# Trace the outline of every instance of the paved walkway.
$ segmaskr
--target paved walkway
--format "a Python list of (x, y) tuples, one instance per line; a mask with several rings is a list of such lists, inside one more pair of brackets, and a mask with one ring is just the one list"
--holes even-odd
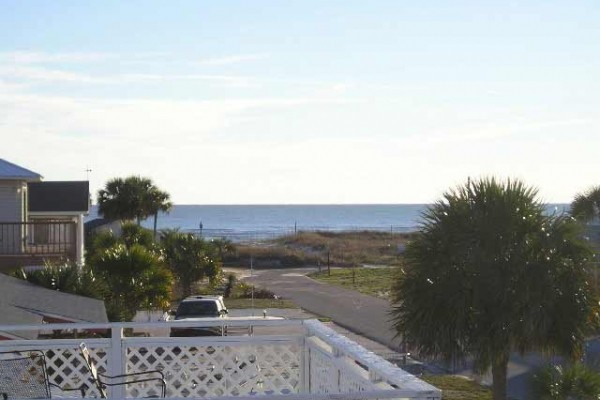
[(290, 299), (307, 311), (330, 318), (337, 324), (349, 329), (356, 333), (383, 344), (393, 350), (400, 351), (400, 340), (394, 337), (395, 333), (389, 318), (390, 305), (387, 301), (335, 286), (324, 284), (306, 277), (305, 274), (316, 270), (313, 268), (301, 268), (297, 269), (273, 270), (264, 270), (254, 271), (254, 276), (245, 278), (257, 286), (266, 287), (277, 295)]

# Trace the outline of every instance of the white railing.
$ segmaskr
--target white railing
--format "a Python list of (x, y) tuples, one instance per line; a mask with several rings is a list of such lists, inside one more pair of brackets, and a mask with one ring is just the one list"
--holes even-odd
[[(31, 326), (0, 326), (0, 332), (9, 332), (13, 335), (31, 337), (42, 331), (64, 330), (68, 326), (72, 333), (84, 338), (73, 339), (13, 340), (0, 341), (0, 351), (44, 350), (46, 356), (50, 380), (62, 386), (76, 387), (90, 380), (77, 346), (84, 340), (101, 372), (111, 375), (161, 369), (167, 383), (167, 398), (183, 398), (254, 399), (256, 395), (268, 395), (270, 399), (302, 400), (339, 399), (442, 399), (439, 390), (379, 357), (315, 320), (271, 320), (251, 319), (231, 321), (90, 324), (51, 324)], [(244, 331), (234, 327), (253, 327), (255, 336), (168, 337), (171, 327), (225, 327), (238, 332)], [(159, 387), (149, 384), (110, 388), (110, 398), (145, 397), (159, 394)], [(126, 334), (146, 331), (155, 334), (162, 331), (162, 336), (144, 337), (130, 337)], [(91, 331), (96, 336), (104, 332), (104, 338), (91, 337)], [(91, 390), (90, 396), (98, 395)]]

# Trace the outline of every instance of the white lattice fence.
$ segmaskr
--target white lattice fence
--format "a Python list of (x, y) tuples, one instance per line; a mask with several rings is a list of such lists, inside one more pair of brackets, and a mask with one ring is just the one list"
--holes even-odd
[[(168, 333), (173, 324), (166, 323), (68, 324), (51, 324), (40, 326), (0, 326), (0, 331), (17, 332), (67, 329), (71, 332), (82, 330), (93, 332), (100, 330), (110, 331), (110, 338), (104, 339), (93, 338), (84, 339), (100, 371), (111, 375), (158, 370), (164, 373), (167, 385), (167, 397), (178, 398), (222, 397), (228, 399), (253, 400), (255, 395), (268, 395), (275, 400), (330, 400), (331, 396), (341, 399), (442, 399), (440, 391), (370, 352), (317, 321), (290, 321), (248, 320), (227, 322), (232, 326), (305, 326), (305, 335), (280, 335), (213, 337), (124, 337), (125, 329), (159, 329)], [(46, 355), (50, 380), (63, 386), (76, 387), (90, 380), (77, 346), (83, 340), (73, 339), (49, 339), (45, 340), (17, 340), (0, 342), (0, 350), (9, 351), (43, 350)], [(108, 394), (114, 398), (145, 397), (159, 394), (159, 385), (146, 382), (126, 387), (116, 387)], [(189, 322), (190, 327), (220, 326), (224, 322)], [(98, 395), (90, 384), (89, 396)], [(184, 324), (176, 324), (179, 329)]]
[[(2, 351), (19, 351), (36, 349), (44, 352), (45, 355), (49, 381), (58, 385), (63, 388), (78, 388), (84, 383), (88, 384), (88, 389), (86, 393), (86, 397), (99, 397), (99, 394), (93, 384), (89, 383), (89, 373), (86, 368), (78, 346), (81, 341), (68, 339), (69, 340), (17, 341), (8, 342), (9, 346), (2, 346)], [(108, 359), (107, 350), (110, 346), (109, 341), (89, 340), (88, 344), (90, 352), (96, 362), (100, 372), (106, 372)]]
[(308, 352), (310, 374), (309, 393), (361, 393), (381, 391), (391, 393), (400, 389), (403, 393), (399, 398), (416, 398), (437, 399), (441, 398), (441, 393), (434, 387), (397, 367), (385, 360), (325, 326), (317, 321), (306, 321), (307, 329), (307, 337), (305, 341)]
[[(233, 341), (225, 339), (182, 339), (169, 340), (135, 339), (125, 340), (126, 372), (139, 372), (158, 369), (164, 373), (167, 384), (167, 397), (178, 397), (235, 396), (251, 394), (283, 394), (298, 393), (301, 384), (300, 373), (300, 363), (302, 348), (298, 339), (257, 341), (248, 343), (250, 337), (243, 341)], [(127, 389), (127, 395), (131, 397), (145, 397), (158, 394), (156, 385), (130, 385)]]
[(308, 338), (306, 344), (308, 349), (309, 379), (309, 389), (311, 393), (322, 394), (338, 393), (339, 371), (335, 368), (332, 357), (332, 353), (314, 338)]

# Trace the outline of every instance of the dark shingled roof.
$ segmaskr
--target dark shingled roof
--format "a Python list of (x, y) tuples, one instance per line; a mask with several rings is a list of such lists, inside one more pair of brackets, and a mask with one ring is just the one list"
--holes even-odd
[(0, 325), (15, 325), (40, 323), (43, 315), (71, 321), (108, 323), (104, 302), (99, 300), (47, 289), (4, 274), (0, 274)]
[(14, 164), (3, 159), (0, 159), (0, 180), (39, 180), (43, 177), (37, 173)]
[(84, 223), (84, 227), (86, 232), (90, 232), (93, 230), (102, 226), (108, 225), (112, 223), (113, 222), (109, 220), (104, 218), (95, 218)]
[(47, 181), (45, 182), (34, 182), (28, 183), (29, 212), (78, 212), (87, 213), (89, 210), (89, 181)]

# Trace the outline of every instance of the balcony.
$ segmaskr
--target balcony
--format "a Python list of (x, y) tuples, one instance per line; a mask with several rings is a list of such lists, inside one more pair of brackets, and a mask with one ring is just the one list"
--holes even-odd
[[(160, 369), (164, 374), (167, 385), (167, 398), (208, 398), (248, 400), (261, 396), (276, 400), (375, 399), (441, 399), (441, 391), (386, 361), (315, 320), (290, 320), (248, 319), (235, 321), (185, 322), (86, 324), (53, 324), (30, 326), (0, 326), (0, 330), (38, 339), (0, 341), (0, 351), (13, 351), (35, 349), (45, 351), (50, 381), (65, 387), (77, 387), (89, 379), (78, 349), (80, 342), (85, 342), (101, 372), (111, 375)], [(158, 394), (159, 387), (146, 383), (110, 388), (109, 397), (118, 399), (154, 396)], [(171, 327), (211, 327), (225, 329), (225, 323), (230, 336), (191, 337), (169, 337)], [(50, 333), (57, 336), (59, 330), (71, 338), (51, 339), (39, 339)], [(98, 394), (91, 391), (87, 395), (93, 397)]]
[(36, 221), (34, 222), (0, 222), (0, 267), (15, 267), (27, 265), (41, 265), (45, 260), (76, 259), (76, 223), (71, 221)]

